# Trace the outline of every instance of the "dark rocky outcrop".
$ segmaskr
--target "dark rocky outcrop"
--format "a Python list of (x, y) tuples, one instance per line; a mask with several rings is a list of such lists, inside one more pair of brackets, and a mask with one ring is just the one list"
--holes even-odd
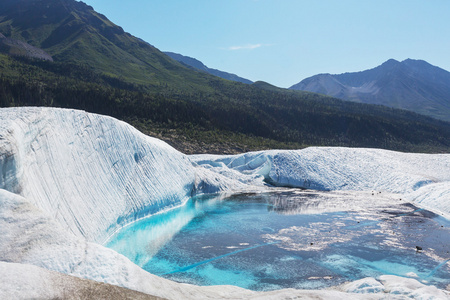
[(14, 56), (22, 56), (30, 58), (40, 59), (44, 60), (53, 61), (53, 58), (48, 53), (41, 49), (30, 45), (28, 43), (15, 39), (10, 38), (6, 38), (3, 34), (0, 33), (0, 52), (8, 54)]

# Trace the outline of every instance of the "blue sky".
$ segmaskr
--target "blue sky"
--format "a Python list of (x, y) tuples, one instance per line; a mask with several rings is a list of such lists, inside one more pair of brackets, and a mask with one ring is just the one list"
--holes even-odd
[(83, 0), (128, 32), (148, 42), (163, 51), (170, 51), (197, 58), (209, 67), (233, 73), (254, 81), (262, 80), (280, 87), (288, 87), (310, 76), (321, 73), (339, 73), (360, 71), (374, 67), (391, 58), (402, 60), (410, 58), (423, 60), (450, 71), (450, 0), (318, 0), (163, 0)]

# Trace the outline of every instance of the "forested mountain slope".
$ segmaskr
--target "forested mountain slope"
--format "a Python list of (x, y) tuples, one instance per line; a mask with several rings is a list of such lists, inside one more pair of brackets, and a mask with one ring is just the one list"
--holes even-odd
[(404, 111), (377, 106), (351, 103), (312, 93), (285, 90), (263, 83), (250, 85), (229, 81), (186, 67), (167, 56), (151, 45), (125, 32), (91, 7), (73, 0), (4, 0), (0, 9), (0, 33), (7, 37), (22, 41), (44, 50), (53, 57), (54, 62), (16, 57), (0, 54), (0, 106), (50, 106), (75, 108), (113, 116), (129, 122), (144, 132), (161, 137), (177, 148), (188, 153), (208, 152), (215, 153), (230, 153), (269, 148), (299, 148), (312, 145), (372, 147), (409, 151), (447, 152), (450, 146), (450, 124)]

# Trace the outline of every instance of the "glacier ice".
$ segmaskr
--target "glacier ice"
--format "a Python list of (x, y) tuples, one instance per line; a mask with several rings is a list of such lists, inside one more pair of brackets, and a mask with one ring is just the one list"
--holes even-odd
[(160, 140), (145, 136), (130, 126), (111, 118), (78, 111), (39, 108), (27, 109), (0, 109), (0, 133), (0, 165), (2, 169), (0, 187), (25, 197), (38, 207), (49, 213), (68, 230), (91, 241), (101, 242), (113, 231), (138, 217), (182, 204), (190, 195), (195, 177), (195, 172), (189, 159)]
[[(147, 273), (121, 255), (100, 245), (114, 232), (134, 220), (184, 204), (188, 198), (195, 194), (269, 189), (268, 184), (325, 190), (356, 190), (394, 193), (429, 209), (446, 214), (450, 214), (450, 154), (409, 154), (373, 149), (327, 148), (310, 148), (294, 151), (263, 151), (231, 156), (216, 156), (208, 155), (186, 156), (160, 140), (146, 136), (127, 124), (112, 118), (75, 110), (44, 108), (0, 108), (0, 246), (0, 272), (3, 276), (29, 264), (46, 270), (29, 267), (30, 272), (40, 274), (49, 270), (121, 286), (170, 299), (190, 298), (240, 298), (244, 297), (288, 299), (297, 296), (309, 296), (324, 299), (359, 299), (355, 285), (348, 292), (344, 289), (313, 291), (283, 290), (266, 293), (257, 293), (235, 287), (200, 287), (175, 283)], [(394, 277), (387, 277), (377, 280), (386, 289), (390, 288), (410, 296), (417, 291), (405, 289), (414, 279), (405, 280)], [(431, 289), (416, 281), (415, 285), (439, 299), (448, 297), (448, 292)], [(1, 285), (0, 295), (24, 297), (15, 286)], [(371, 297), (378, 300), (385, 295), (374, 292)], [(42, 286), (34, 280), (28, 283), (38, 289)], [(370, 282), (377, 290), (380, 285)]]
[[(214, 155), (195, 155), (190, 158), (201, 165), (230, 178), (234, 178), (242, 181), (240, 177), (245, 176), (249, 177), (259, 175), (264, 181), (275, 185), (320, 190), (339, 190), (368, 191), (394, 193), (430, 210), (449, 216), (450, 212), (450, 154), (425, 154), (405, 153), (376, 149), (330, 147), (312, 147), (300, 150), (273, 150), (247, 153), (239, 155), (226, 156)], [(234, 175), (239, 172), (239, 176)]]

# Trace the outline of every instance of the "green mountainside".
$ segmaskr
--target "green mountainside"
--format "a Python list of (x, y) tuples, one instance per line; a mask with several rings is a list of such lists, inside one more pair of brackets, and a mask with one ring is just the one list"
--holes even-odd
[(151, 45), (123, 31), (121, 27), (115, 25), (104, 16), (94, 11), (93, 8), (83, 3), (72, 0), (1, 0), (5, 3), (0, 8), (0, 32), (9, 37), (25, 41), (31, 45), (42, 49), (51, 55), (55, 61), (88, 65), (96, 70), (111, 76), (120, 77), (127, 81), (146, 85), (155, 89), (168, 85), (185, 89), (190, 87), (183, 85), (183, 81), (190, 80), (191, 89), (201, 89), (205, 83), (205, 79), (200, 76), (192, 76), (193, 72), (170, 58)]
[(450, 123), (439, 121), (408, 112), (384, 107), (347, 102), (318, 94), (281, 89), (263, 82), (258, 82), (251, 85), (225, 80), (184, 66), (149, 44), (125, 32), (102, 15), (83, 3), (72, 0), (2, 0), (0, 11), (0, 35), (25, 42), (44, 51), (53, 57), (53, 62), (24, 57), (12, 57), (6, 54), (0, 54), (0, 106), (39, 105), (83, 109), (92, 112), (110, 115), (129, 122), (144, 132), (162, 138), (186, 153), (230, 153), (269, 148), (299, 148), (312, 145), (331, 146), (373, 147), (405, 151), (436, 152), (448, 152), (450, 145)]

